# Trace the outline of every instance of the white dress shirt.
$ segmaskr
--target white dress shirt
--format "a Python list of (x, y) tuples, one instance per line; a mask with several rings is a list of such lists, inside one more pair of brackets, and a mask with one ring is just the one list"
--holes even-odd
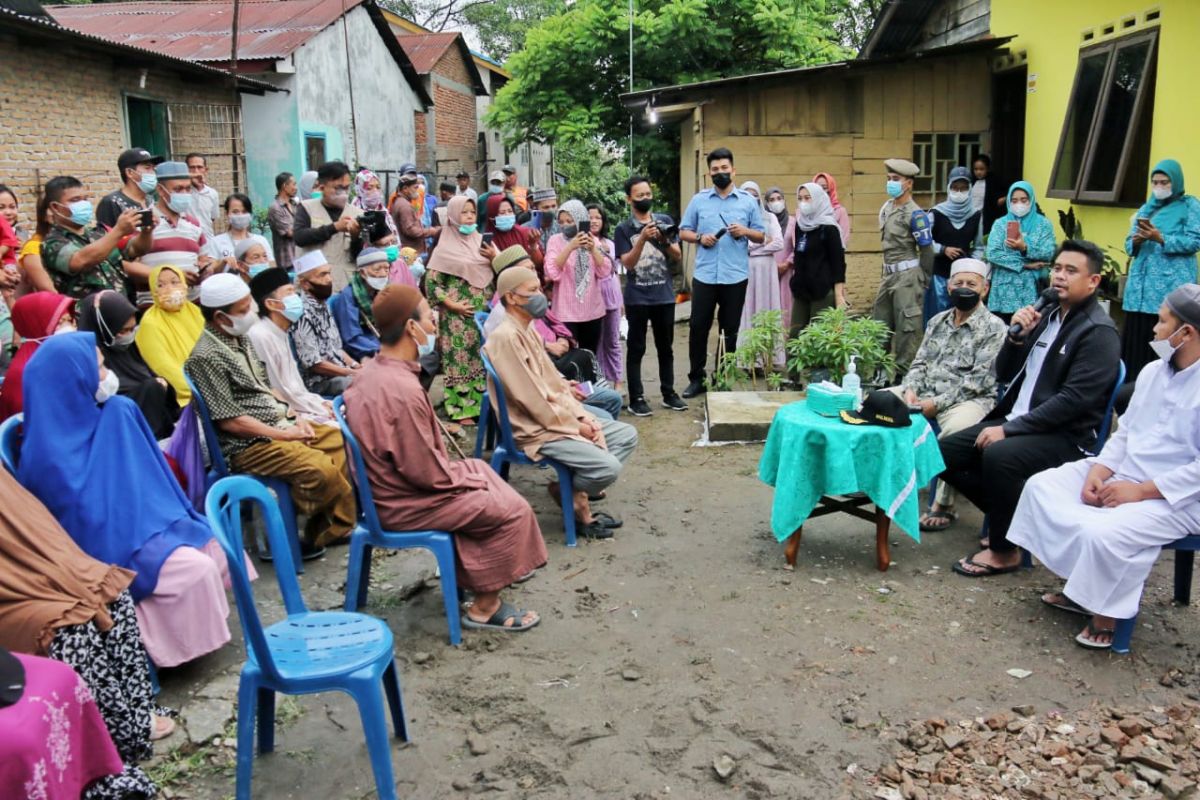
[(1032, 395), (1046, 357), (1059, 333), (1062, 323), (1061, 306), (1051, 314), (1050, 320), (1027, 357), (1023, 371), (1024, 377), (1012, 410), (1006, 417), (1007, 422), (1029, 412)]
[(263, 317), (251, 328), (248, 334), (255, 351), (265, 367), (271, 387), (284, 398), (293, 411), (312, 422), (320, 424), (332, 424), (334, 420), (330, 409), (323, 398), (307, 389), (300, 375), (286, 332), (282, 330), (269, 317)]

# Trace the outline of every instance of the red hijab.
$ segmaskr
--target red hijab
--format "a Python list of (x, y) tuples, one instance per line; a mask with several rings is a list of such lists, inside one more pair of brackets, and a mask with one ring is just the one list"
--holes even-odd
[(837, 192), (837, 185), (835, 180), (829, 173), (819, 172), (813, 177), (812, 182), (816, 183), (821, 178), (825, 179), (827, 187), (827, 193), (831, 202), (832, 207), (836, 209), (841, 206)]
[(501, 231), (495, 227), (495, 220), (501, 203), (507, 200), (516, 210), (516, 203), (511, 197), (505, 194), (493, 194), (486, 201), (487, 221), (486, 231), (494, 234), (492, 244), (500, 251), (514, 245), (519, 245), (529, 252), (533, 233), (529, 228), (515, 224), (509, 231)]
[(74, 299), (56, 293), (43, 291), (31, 293), (17, 300), (10, 312), (15, 331), (23, 340), (9, 367), (0, 391), (0, 421), (23, 411), (23, 371), (26, 364), (39, 347), (41, 340), (53, 334), (63, 316), (73, 312)]

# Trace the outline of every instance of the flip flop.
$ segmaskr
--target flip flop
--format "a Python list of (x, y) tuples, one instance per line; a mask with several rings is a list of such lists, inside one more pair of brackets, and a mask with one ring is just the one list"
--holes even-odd
[[(461, 621), (464, 627), (475, 629), (497, 630), (504, 632), (521, 632), (537, 626), (540, 622), (540, 617), (530, 624), (520, 624), (519, 620), (524, 617), (527, 612), (506, 602), (501, 602), (500, 606), (492, 616), (485, 622), (480, 622), (473, 619), (467, 614), (463, 615)], [(505, 620), (513, 620), (513, 625), (505, 625)]]
[(611, 529), (607, 527), (597, 519), (593, 519), (591, 523), (581, 523), (577, 525), (577, 535), (584, 538), (600, 540), (613, 538), (614, 535)]
[[(927, 512), (919, 523), (919, 527), (922, 532), (940, 532), (949, 528), (958, 518), (958, 514), (953, 511), (942, 510), (935, 512), (931, 511)], [(926, 521), (932, 519), (941, 519), (945, 521), (941, 523), (932, 523)]]
[(514, 579), (512, 583), (513, 585), (527, 582), (535, 576), (537, 570), (532, 570), (526, 574)]
[[(1044, 594), (1040, 596), (1041, 601), (1048, 606), (1072, 613), (1090, 617), (1092, 613), (1085, 609), (1060, 592)], [(1062, 602), (1053, 602), (1047, 599), (1049, 596), (1057, 596), (1062, 598)]]
[(593, 514), (594, 520), (602, 524), (605, 528), (612, 529), (616, 529), (623, 526), (623, 521), (603, 512), (597, 512)]
[(975, 561), (970, 556), (964, 559), (967, 565), (979, 568), (981, 572), (973, 572), (965, 569), (961, 563), (957, 561), (952, 564), (952, 571), (969, 578), (979, 578), (990, 577), (1015, 572), (1021, 568), (1019, 563), (1008, 567), (997, 567), (987, 564), (983, 564)]
[[(1095, 650), (1104, 650), (1111, 649), (1112, 645), (1112, 639), (1115, 635), (1115, 628), (1096, 628), (1092, 620), (1089, 620), (1085, 627), (1085, 631), (1078, 634), (1075, 638), (1076, 643), (1085, 648)], [(1107, 635), (1111, 640), (1106, 643), (1094, 642), (1091, 638), (1097, 635)]]

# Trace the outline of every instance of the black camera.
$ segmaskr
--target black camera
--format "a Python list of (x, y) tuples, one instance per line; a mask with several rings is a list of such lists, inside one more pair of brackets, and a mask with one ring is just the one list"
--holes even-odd
[(362, 213), (359, 219), (360, 229), (367, 242), (374, 242), (386, 236), (390, 233), (386, 220), (388, 211), (383, 210), (367, 210)]
[[(679, 226), (674, 223), (670, 223), (664, 224), (655, 218), (654, 222), (663, 238), (668, 243), (677, 237), (679, 230)], [(639, 234), (647, 225), (637, 225), (634, 232)]]

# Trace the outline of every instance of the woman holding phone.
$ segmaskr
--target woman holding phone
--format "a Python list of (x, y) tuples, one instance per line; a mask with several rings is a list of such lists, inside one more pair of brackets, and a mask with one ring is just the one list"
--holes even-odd
[(1171, 158), (1157, 163), (1151, 175), (1151, 195), (1135, 215), (1125, 242), (1126, 253), (1132, 258), (1122, 304), (1126, 316), (1122, 338), (1122, 357), (1127, 368), (1127, 382), (1132, 383), (1144, 365), (1155, 357), (1148, 344), (1154, 337), (1153, 328), (1158, 319), (1157, 313), (1167, 294), (1183, 284), (1197, 281), (1197, 253), (1200, 249), (1200, 201), (1184, 192), (1184, 177), (1180, 164)]
[(1052, 223), (1037, 210), (1036, 196), (1032, 185), (1025, 181), (1017, 181), (1010, 187), (1007, 197), (1007, 213), (994, 222), (987, 240), (986, 259), (992, 266), (991, 290), (987, 300), (988, 307), (1007, 324), (1015, 311), (1036, 302), (1038, 294), (1037, 273), (1053, 256), (1056, 246)]
[(559, 212), (560, 233), (550, 237), (545, 256), (545, 279), (553, 285), (552, 309), (557, 317), (568, 326), (581, 348), (597, 353), (602, 335), (604, 318), (607, 312), (600, 281), (613, 271), (613, 259), (601, 248), (599, 240), (590, 233), (590, 214), (580, 199), (571, 199), (561, 205)]

